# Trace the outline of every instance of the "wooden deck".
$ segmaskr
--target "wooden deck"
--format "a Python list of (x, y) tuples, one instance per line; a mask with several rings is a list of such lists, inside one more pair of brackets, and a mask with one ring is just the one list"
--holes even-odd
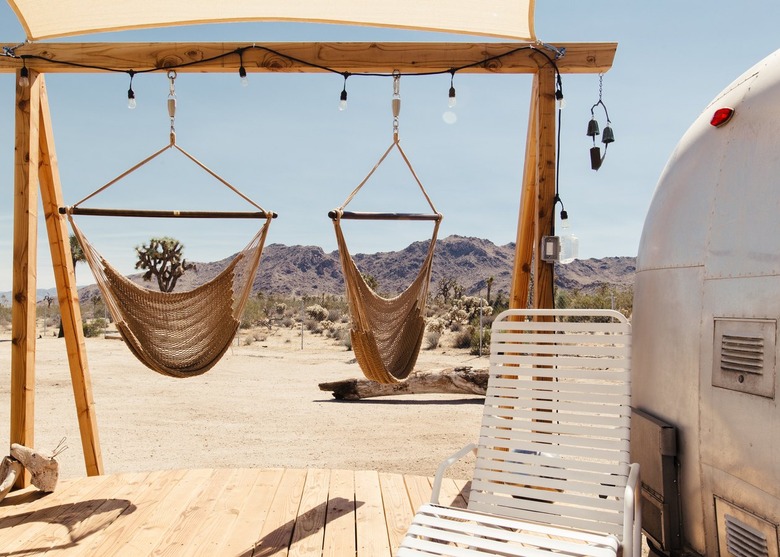
[[(62, 480), (54, 493), (44, 495), (33, 487), (10, 493), (0, 504), (0, 556), (48, 555), (125, 556), (163, 555), (267, 557), (276, 556), (387, 557), (393, 555), (418, 506), (430, 499), (432, 478), (369, 471), (278, 469), (204, 469), (196, 470), (171, 470)], [(466, 507), (467, 481), (446, 480), (442, 488), (441, 503)]]

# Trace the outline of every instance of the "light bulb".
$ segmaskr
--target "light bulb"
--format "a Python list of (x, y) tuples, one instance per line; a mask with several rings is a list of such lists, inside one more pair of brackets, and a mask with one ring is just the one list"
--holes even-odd
[(347, 92), (345, 88), (341, 93), (340, 96), (339, 106), (339, 110), (342, 111), (346, 110), (347, 106)]
[(20, 87), (29, 87), (30, 83), (29, 76), (29, 70), (24, 65), (20, 70), (19, 79), (18, 83)]
[(128, 108), (131, 109), (135, 109), (137, 105), (134, 92), (132, 88), (131, 87), (128, 91)]
[(240, 78), (241, 84), (243, 87), (247, 87), (249, 84), (246, 70), (244, 66), (240, 66), (239, 71)]
[(449, 90), (448, 101), (448, 106), (449, 108), (453, 108), (457, 105), (456, 92), (454, 86), (451, 86)]

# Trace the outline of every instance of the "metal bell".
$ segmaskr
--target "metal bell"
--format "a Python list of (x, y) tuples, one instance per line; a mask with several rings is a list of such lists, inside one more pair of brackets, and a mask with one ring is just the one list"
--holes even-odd
[(615, 141), (614, 134), (611, 126), (607, 125), (604, 129), (602, 137), (602, 143), (607, 144), (611, 143)]
[(595, 118), (592, 118), (588, 124), (587, 132), (587, 136), (594, 137), (600, 134), (598, 123)]

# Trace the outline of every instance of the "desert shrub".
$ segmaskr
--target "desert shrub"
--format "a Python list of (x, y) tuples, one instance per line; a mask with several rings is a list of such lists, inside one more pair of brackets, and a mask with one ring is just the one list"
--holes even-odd
[[(470, 355), (480, 355), (480, 337), (479, 328), (473, 330), (470, 343)], [(489, 352), (489, 348), (491, 335), (491, 330), (488, 328), (484, 328), (482, 335), (481, 355), (485, 355)]]
[(296, 323), (294, 319), (293, 318), (288, 316), (289, 317), (284, 317), (281, 322), (283, 327), (290, 328), (294, 327)]
[(441, 336), (441, 331), (436, 331), (430, 330), (425, 333), (425, 349), (432, 350), (438, 347)]
[(459, 332), (463, 329), (463, 324), (459, 322), (452, 322), (449, 326), (450, 331), (453, 332)]
[(328, 313), (327, 320), (334, 322), (338, 322), (342, 319), (343, 312), (341, 308), (329, 308)]
[(102, 318), (95, 318), (97, 319), (90, 320), (83, 323), (83, 333), (85, 337), (90, 338), (99, 336), (104, 333), (107, 326), (107, 321)]
[(249, 346), (253, 344), (255, 340), (253, 336), (251, 335), (246, 335), (243, 343), (245, 346)]
[(344, 328), (339, 330), (339, 339), (342, 344), (346, 347), (347, 351), (352, 351), (352, 340), (351, 335), (349, 329)]
[(305, 312), (309, 318), (318, 322), (322, 321), (328, 318), (329, 313), (327, 309), (318, 304), (316, 304), (306, 307)]
[(453, 340), (453, 347), (458, 349), (469, 348), (471, 347), (472, 331), (469, 327), (461, 330), (454, 335)]
[(426, 326), (426, 330), (430, 332), (438, 333), (440, 336), (444, 329), (445, 324), (443, 320), (436, 318), (432, 318), (427, 321)]

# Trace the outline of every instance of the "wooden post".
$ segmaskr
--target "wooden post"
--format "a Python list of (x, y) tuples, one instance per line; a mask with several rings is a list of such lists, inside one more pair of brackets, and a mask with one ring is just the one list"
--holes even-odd
[(73, 390), (86, 469), (88, 476), (103, 474), (103, 465), (86, 351), (68, 231), (63, 217), (58, 213), (58, 208), (64, 205), (56, 155), (52, 124), (44, 78), (40, 75), (40, 170), (39, 175), (42, 205), (44, 211), (59, 302)]
[(554, 263), (543, 262), (539, 256), (542, 236), (551, 234), (554, 216), (554, 202), (556, 186), (556, 123), (555, 86), (555, 73), (553, 67), (547, 66), (539, 69), (538, 108), (538, 125), (537, 194), (536, 217), (537, 224), (534, 247), (536, 251), (534, 285), (533, 308), (548, 309), (553, 308)]
[[(11, 360), (10, 443), (18, 443), (30, 447), (34, 445), (35, 352), (37, 236), (37, 217), (38, 199), (37, 195), (39, 150), (39, 103), (38, 72), (29, 70), (30, 86), (16, 87), (14, 177), (14, 203), (12, 333)], [(26, 471), (17, 478), (16, 487), (26, 487), (30, 481), (30, 475)]]
[[(545, 66), (534, 76), (528, 127), (524, 170), (513, 276), (510, 294), (510, 308), (527, 308), (529, 304), (529, 293), (531, 293), (531, 306), (535, 308), (553, 308), (552, 288), (554, 269), (553, 263), (544, 263), (539, 256), (542, 236), (549, 234), (554, 216), (556, 142), (555, 72), (553, 67)], [(529, 291), (533, 280), (533, 292)]]
[(539, 81), (538, 74), (534, 74), (528, 122), (524, 169), (517, 234), (513, 276), (510, 291), (510, 297), (509, 304), (511, 309), (524, 309), (528, 307), (531, 282), (534, 250), (536, 200), (538, 145), (537, 137), (539, 128), (538, 115), (538, 99)]

